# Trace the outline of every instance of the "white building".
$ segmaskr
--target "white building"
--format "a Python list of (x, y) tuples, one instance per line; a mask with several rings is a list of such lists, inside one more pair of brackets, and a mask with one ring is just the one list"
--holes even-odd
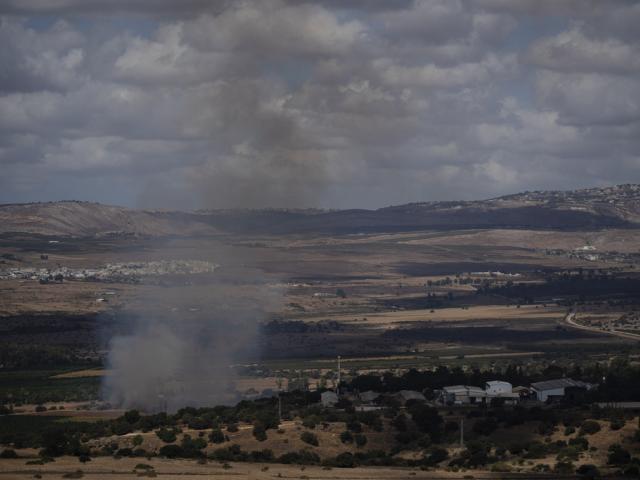
[(469, 404), (480, 404), (486, 402), (487, 393), (482, 388), (474, 386), (458, 385), (447, 386), (442, 389), (441, 394), (441, 401), (446, 404), (462, 405)]
[(491, 399), (496, 398), (503, 399), (507, 403), (515, 403), (519, 400), (520, 396), (518, 392), (513, 392), (513, 387), (509, 382), (501, 381), (488, 381), (485, 385), (485, 390), (488, 398)]
[(488, 396), (496, 396), (507, 393), (512, 393), (512, 386), (509, 382), (499, 381), (488, 381), (485, 385), (485, 390)]
[(567, 388), (590, 390), (595, 386), (585, 382), (568, 378), (562, 378), (560, 379), (531, 383), (531, 391), (536, 395), (536, 399), (541, 402), (545, 402), (548, 400), (553, 400), (565, 397)]

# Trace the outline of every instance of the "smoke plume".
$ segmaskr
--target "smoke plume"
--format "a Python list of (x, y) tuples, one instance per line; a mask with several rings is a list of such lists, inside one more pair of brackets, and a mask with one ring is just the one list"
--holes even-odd
[(265, 278), (253, 270), (235, 272), (230, 264), (228, 253), (221, 268), (209, 277), (199, 279), (200, 284), (180, 285), (142, 286), (140, 294), (129, 308), (125, 328), (126, 332), (111, 339), (107, 363), (109, 371), (103, 385), (103, 397), (114, 405), (125, 408), (137, 408), (146, 411), (172, 411), (185, 406), (201, 406), (233, 403), (239, 398), (234, 385), (235, 375), (232, 365), (255, 360), (259, 355), (259, 326), (269, 313), (278, 310), (282, 295), (272, 279)]

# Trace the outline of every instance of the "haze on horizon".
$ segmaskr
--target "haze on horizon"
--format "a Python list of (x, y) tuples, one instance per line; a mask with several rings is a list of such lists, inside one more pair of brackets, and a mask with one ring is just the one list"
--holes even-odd
[(0, 203), (76, 199), (147, 208), (307, 207), (368, 208), (417, 201), (487, 198), (525, 190), (574, 188), (640, 182), (640, 2), (621, 0), (498, 0), (352, 1), (258, 0), (225, 1), (185, 0), (8, 0), (0, 3)]

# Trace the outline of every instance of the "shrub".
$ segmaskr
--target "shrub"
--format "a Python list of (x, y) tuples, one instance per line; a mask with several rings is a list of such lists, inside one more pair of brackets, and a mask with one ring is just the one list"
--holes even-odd
[(361, 423), (355, 420), (353, 420), (346, 423), (346, 428), (350, 431), (356, 433), (361, 433), (362, 431), (362, 427)]
[(563, 475), (570, 475), (574, 473), (575, 469), (573, 463), (569, 462), (557, 462), (553, 469), (554, 473), (560, 474)]
[(161, 456), (169, 458), (176, 458), (184, 456), (183, 448), (178, 445), (173, 444), (169, 444), (164, 446), (160, 448), (159, 453)]
[(143, 437), (140, 435), (135, 435), (137, 436), (133, 437), (132, 442), (134, 446), (140, 446), (143, 442)]
[(610, 425), (610, 429), (614, 431), (620, 430), (620, 429), (624, 427), (626, 423), (624, 419), (620, 418), (616, 419), (611, 420)]
[(277, 461), (278, 463), (289, 464), (312, 465), (320, 463), (320, 457), (313, 452), (305, 450), (301, 450), (298, 452), (289, 452), (279, 457)]
[(567, 436), (572, 435), (576, 431), (575, 427), (571, 426), (565, 428), (564, 435)]
[(352, 454), (348, 452), (344, 452), (335, 457), (335, 459), (331, 462), (333, 466), (340, 468), (353, 468), (357, 466), (357, 463), (355, 458)]
[(358, 447), (362, 447), (367, 444), (367, 437), (364, 435), (360, 434), (356, 434), (354, 437), (356, 446)]
[(600, 477), (600, 473), (598, 469), (595, 465), (591, 464), (583, 464), (577, 468), (576, 473), (581, 476), (591, 479), (595, 479)]
[(511, 472), (512, 469), (510, 465), (507, 464), (502, 462), (494, 463), (491, 467), (491, 471), (494, 472), (502, 472), (504, 473)]
[(609, 448), (608, 464), (613, 465), (624, 465), (628, 464), (631, 460), (631, 456), (629, 452), (617, 444), (612, 444)]
[(308, 431), (306, 431), (302, 433), (300, 437), (302, 441), (310, 445), (314, 446), (318, 446), (319, 444), (318, 440), (316, 435)]
[(586, 438), (582, 437), (577, 437), (575, 438), (569, 439), (569, 440), (568, 444), (577, 448), (584, 451), (588, 449), (589, 447), (589, 442)]
[(35, 408), (35, 412), (43, 412), (47, 411), (47, 408), (43, 405), (37, 405)]
[(138, 422), (140, 420), (141, 416), (138, 410), (128, 410), (123, 416), (125, 421), (130, 424), (134, 424)]
[(225, 437), (223, 432), (219, 429), (213, 429), (209, 436), (210, 441), (215, 444), (223, 443), (225, 441)]
[(341, 442), (346, 444), (351, 443), (352, 443), (354, 439), (352, 434), (347, 429), (340, 434), (340, 438)]
[(474, 433), (481, 435), (487, 436), (494, 432), (498, 427), (498, 423), (496, 419), (492, 417), (483, 419), (479, 419), (474, 425), (472, 429)]
[(395, 436), (396, 441), (401, 444), (406, 445), (418, 440), (420, 437), (420, 433), (413, 431), (406, 431), (400, 432)]
[(161, 439), (163, 442), (168, 443), (172, 443), (176, 441), (176, 433), (174, 430), (170, 430), (163, 427), (162, 428), (156, 431), (156, 433), (157, 437)]
[(591, 435), (596, 433), (600, 431), (600, 427), (599, 423), (593, 420), (587, 420), (582, 423), (580, 430), (580, 434), (583, 435)]
[(427, 457), (425, 457), (424, 461), (426, 465), (434, 466), (448, 458), (448, 451), (443, 448), (438, 447), (433, 449)]
[(4, 449), (0, 454), (0, 458), (7, 459), (15, 459), (19, 457), (15, 451), (16, 450), (9, 449)]
[(255, 422), (254, 424), (253, 431), (253, 435), (257, 440), (262, 442), (263, 441), (267, 440), (267, 436), (265, 427), (264, 426), (261, 422)]
[(315, 429), (316, 426), (318, 422), (318, 418), (317, 417), (312, 415), (313, 416), (308, 416), (303, 419), (302, 424), (305, 428), (314, 429)]
[(227, 432), (232, 433), (238, 432), (239, 429), (237, 424), (235, 423), (229, 423), (227, 427)]
[(117, 451), (115, 455), (121, 457), (128, 457), (132, 456), (133, 452), (134, 451), (130, 448), (122, 448), (118, 450)]

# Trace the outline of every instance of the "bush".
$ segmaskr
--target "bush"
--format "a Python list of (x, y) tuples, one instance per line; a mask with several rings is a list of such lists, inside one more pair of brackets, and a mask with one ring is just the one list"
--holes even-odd
[(572, 435), (576, 431), (575, 427), (571, 426), (565, 428), (564, 435), (567, 436)]
[(613, 465), (624, 465), (628, 464), (631, 460), (631, 456), (629, 452), (617, 444), (613, 444), (609, 448), (608, 464)]
[(143, 438), (141, 435), (137, 435), (133, 437), (132, 442), (134, 446), (140, 446), (143, 442), (144, 439)]
[(357, 463), (355, 458), (352, 454), (348, 452), (344, 452), (335, 457), (335, 459), (331, 462), (332, 466), (340, 468), (353, 468), (357, 466)]
[(424, 463), (430, 466), (434, 466), (448, 458), (448, 452), (446, 449), (437, 447), (432, 450), (428, 456), (424, 458)]
[(306, 431), (302, 433), (300, 437), (302, 441), (310, 445), (314, 446), (318, 446), (319, 444), (318, 440), (316, 435), (308, 431)]
[(367, 443), (367, 437), (364, 435), (360, 434), (356, 434), (354, 437), (356, 446), (358, 447), (362, 447), (366, 445)]
[(354, 439), (352, 434), (347, 429), (340, 434), (340, 438), (341, 442), (345, 444), (352, 443)]
[(557, 462), (553, 469), (554, 473), (560, 474), (563, 475), (570, 475), (574, 473), (575, 469), (573, 463), (569, 462)]
[(494, 472), (500, 472), (504, 473), (511, 472), (512, 469), (510, 465), (502, 462), (494, 463), (491, 467), (491, 471)]
[(0, 454), (0, 458), (7, 459), (15, 459), (19, 457), (15, 451), (16, 450), (9, 449), (4, 449)]
[(588, 449), (589, 447), (589, 441), (584, 437), (578, 437), (570, 439), (569, 440), (568, 444), (577, 448), (584, 451)]
[(223, 432), (219, 429), (213, 429), (209, 436), (210, 441), (215, 444), (223, 443), (225, 441), (225, 437)]
[(600, 427), (599, 423), (593, 420), (587, 420), (582, 423), (580, 430), (580, 434), (583, 435), (591, 435), (596, 433), (600, 431)]
[(115, 454), (116, 456), (121, 457), (129, 457), (133, 455), (133, 450), (130, 448), (120, 448)]
[(315, 429), (316, 426), (319, 420), (316, 416), (310, 415), (312, 416), (305, 417), (302, 422), (302, 424), (305, 428), (314, 429)]
[(312, 465), (320, 464), (320, 457), (313, 452), (305, 450), (301, 450), (298, 452), (289, 452), (279, 457), (277, 461), (278, 463), (289, 464)]
[(229, 423), (227, 427), (227, 432), (232, 433), (234, 433), (239, 431), (238, 425), (235, 423)]
[(262, 442), (263, 441), (267, 440), (267, 436), (265, 426), (260, 422), (255, 422), (254, 424), (253, 431), (253, 435), (257, 440)]
[(624, 427), (626, 423), (624, 419), (620, 418), (616, 419), (611, 420), (610, 425), (610, 429), (614, 431), (620, 430), (620, 429)]
[(420, 437), (420, 433), (413, 431), (406, 431), (400, 432), (394, 437), (396, 441), (401, 444), (406, 445), (418, 440)]
[(184, 455), (183, 448), (178, 445), (173, 444), (169, 444), (164, 446), (160, 448), (159, 453), (162, 457), (173, 458), (183, 457)]
[(496, 419), (492, 417), (488, 417), (488, 418), (477, 420), (472, 429), (474, 433), (481, 435), (487, 436), (494, 432), (498, 427), (498, 423)]
[(353, 420), (346, 423), (346, 428), (350, 431), (356, 433), (361, 433), (362, 431), (362, 427), (361, 423), (355, 420)]
[(595, 479), (600, 477), (600, 473), (598, 469), (595, 465), (589, 464), (584, 464), (577, 468), (576, 473), (581, 476), (591, 479)]
[(47, 408), (43, 405), (37, 405), (35, 408), (35, 412), (43, 412), (47, 411)]
[(176, 433), (174, 430), (170, 430), (163, 427), (163, 428), (160, 429), (156, 431), (156, 433), (157, 437), (161, 439), (163, 442), (168, 443), (172, 443), (176, 441)]
[(130, 424), (134, 424), (138, 422), (140, 420), (141, 416), (138, 410), (128, 410), (130, 411), (125, 412), (124, 416), (123, 416), (125, 421)]

